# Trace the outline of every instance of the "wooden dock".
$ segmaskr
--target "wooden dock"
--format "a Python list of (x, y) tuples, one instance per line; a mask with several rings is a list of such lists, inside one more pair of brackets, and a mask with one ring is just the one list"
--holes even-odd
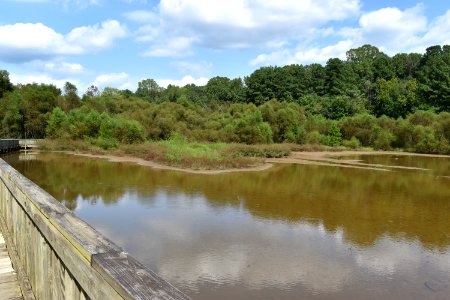
[(23, 299), (20, 287), (17, 279), (17, 275), (15, 271), (12, 266), (11, 259), (10, 259), (2, 233), (0, 232), (0, 300), (19, 300)]
[(5, 274), (16, 275), (20, 288), (12, 275), (6, 281), (11, 287), (11, 295), (7, 295), (6, 290), (0, 283), (0, 299), (51, 300), (71, 299), (72, 300), (188, 300), (189, 298), (169, 283), (132, 257), (128, 253), (98, 232), (88, 224), (75, 216), (72, 212), (50, 195), (5, 162), (0, 158), (0, 227), (3, 232), (2, 245), (6, 242), (16, 271), (12, 270), (9, 258), (5, 262), (6, 269)]

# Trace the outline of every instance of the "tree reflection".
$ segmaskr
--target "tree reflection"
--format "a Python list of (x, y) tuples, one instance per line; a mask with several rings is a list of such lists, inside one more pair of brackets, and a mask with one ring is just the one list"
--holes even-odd
[[(94, 206), (98, 200), (107, 205), (114, 205), (128, 192), (137, 193), (142, 205), (151, 205), (160, 189), (175, 196), (181, 193), (195, 199), (196, 194), (207, 198), (210, 206), (218, 210), (228, 207), (244, 208), (255, 217), (286, 222), (307, 222), (313, 224), (323, 224), (327, 231), (334, 232), (342, 228), (345, 238), (362, 246), (371, 245), (383, 235), (420, 241), (427, 247), (444, 249), (450, 244), (448, 211), (450, 210), (450, 186), (447, 178), (439, 178), (424, 171), (404, 171), (388, 172), (320, 166), (278, 165), (266, 171), (245, 173), (231, 173), (216, 175), (202, 175), (160, 170), (124, 163), (111, 163), (104, 160), (59, 154), (41, 153), (38, 160), (21, 162), (8, 159), (20, 171), (66, 205), (70, 210), (76, 210), (78, 198)], [(435, 161), (436, 168), (448, 170), (448, 160)]]

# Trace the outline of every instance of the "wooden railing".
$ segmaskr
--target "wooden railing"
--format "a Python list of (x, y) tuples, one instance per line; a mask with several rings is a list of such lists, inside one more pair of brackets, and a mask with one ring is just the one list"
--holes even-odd
[(140, 263), (75, 215), (46, 192), (15, 170), (0, 158), (0, 224), (10, 237), (9, 248), (16, 252), (19, 261), (16, 269), (22, 269), (29, 281), (34, 298), (41, 300), (58, 299), (106, 299), (187, 299), (189, 298)]
[(32, 148), (36, 147), (38, 143), (41, 140), (37, 139), (19, 139), (19, 144), (21, 148)]
[(20, 145), (19, 140), (15, 139), (0, 139), (0, 153), (4, 152), (15, 151), (13, 150), (18, 150), (20, 149)]

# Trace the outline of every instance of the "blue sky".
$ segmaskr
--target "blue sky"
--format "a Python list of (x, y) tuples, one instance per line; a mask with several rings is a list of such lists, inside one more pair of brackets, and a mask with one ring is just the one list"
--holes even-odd
[(15, 83), (41, 82), (54, 84), (60, 87), (67, 81), (76, 84), (82, 93), (91, 83), (103, 88), (108, 86), (135, 91), (138, 81), (148, 78), (154, 79), (162, 86), (169, 84), (184, 85), (188, 83), (205, 84), (209, 78), (216, 76), (245, 77), (261, 66), (272, 65), (324, 63), (331, 57), (345, 58), (346, 50), (370, 43), (390, 55), (402, 52), (422, 52), (429, 46), (439, 44), (450, 44), (450, 5), (447, 1), (435, 0), (421, 2), (412, 0), (393, 1), (345, 0), (229, 0), (225, 1), (203, 0), (58, 0), (0, 0), (0, 69), (9, 70), (11, 80)]

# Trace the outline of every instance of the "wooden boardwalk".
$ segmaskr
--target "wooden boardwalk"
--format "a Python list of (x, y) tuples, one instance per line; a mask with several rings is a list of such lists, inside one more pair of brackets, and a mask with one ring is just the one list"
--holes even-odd
[(22, 295), (17, 278), (17, 274), (13, 268), (11, 262), (2, 233), (0, 232), (0, 300), (16, 300), (23, 299)]

